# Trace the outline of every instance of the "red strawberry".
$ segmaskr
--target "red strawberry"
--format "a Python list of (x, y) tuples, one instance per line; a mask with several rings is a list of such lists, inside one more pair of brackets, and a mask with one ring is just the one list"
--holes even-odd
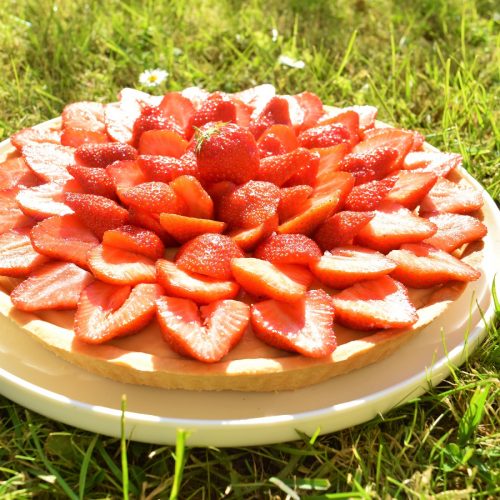
[(128, 211), (109, 198), (92, 194), (66, 193), (65, 198), (66, 203), (75, 213), (79, 219), (101, 239), (105, 231), (124, 225), (128, 222)]
[(208, 123), (215, 122), (236, 122), (237, 111), (234, 103), (229, 97), (217, 91), (216, 93), (210, 94), (207, 99), (203, 101), (199, 109), (194, 114), (191, 121), (191, 127), (195, 128), (199, 128)]
[(117, 337), (125, 336), (143, 329), (154, 317), (156, 310), (156, 301), (162, 294), (161, 286), (154, 284), (139, 284), (132, 288), (126, 285), (119, 286), (101, 282), (95, 281), (84, 289), (81, 293), (75, 317), (74, 329), (76, 338), (83, 342), (91, 344), (99, 344)]
[(373, 128), (365, 131), (363, 135), (365, 141), (373, 140), (377, 137), (381, 137), (385, 142), (389, 136), (390, 140), (392, 140), (398, 135), (404, 134), (410, 136), (412, 141), (410, 151), (416, 151), (420, 150), (425, 141), (425, 137), (420, 133), (416, 131), (412, 130), (408, 130), (395, 128), (391, 127), (381, 127), (377, 128)]
[(304, 92), (291, 96), (285, 96), (288, 100), (292, 125), (298, 130), (303, 130), (313, 127), (324, 113), (323, 105), (321, 100), (317, 95), (310, 92)]
[(99, 132), (76, 128), (65, 128), (62, 132), (60, 138), (60, 144), (71, 147), (76, 148), (84, 144), (91, 143), (108, 143), (109, 141), (108, 135), (104, 132)]
[(215, 206), (218, 206), (222, 198), (227, 195), (231, 193), (236, 188), (235, 184), (229, 181), (221, 181), (216, 183), (210, 184), (206, 187), (207, 192), (212, 199)]
[(165, 182), (167, 183), (182, 175), (191, 175), (197, 177), (200, 175), (195, 160), (194, 163), (187, 161), (187, 154), (180, 158), (167, 157), (156, 155), (143, 155), (138, 157), (137, 162), (140, 168), (147, 178), (147, 180)]
[(87, 255), (88, 265), (95, 277), (105, 282), (114, 284), (127, 285), (133, 285), (141, 283), (152, 283), (156, 282), (156, 277), (155, 262), (151, 259), (143, 255), (111, 246), (103, 245), (98, 245), (90, 250)]
[(300, 145), (307, 148), (321, 148), (334, 146), (343, 143), (350, 143), (351, 139), (351, 136), (348, 129), (344, 125), (333, 123), (335, 124), (321, 125), (307, 129), (300, 133), (298, 137)]
[(278, 187), (270, 182), (258, 181), (250, 181), (245, 184), (240, 186), (220, 200), (218, 211), (218, 218), (234, 228), (250, 228), (255, 227), (276, 215), (280, 197)]
[(251, 121), (251, 116), (254, 110), (252, 107), (244, 103), (238, 99), (233, 96), (232, 101), (236, 108), (236, 124), (242, 127), (249, 128)]
[(351, 286), (357, 282), (376, 278), (388, 274), (395, 269), (396, 264), (379, 252), (355, 246), (345, 246), (335, 248), (329, 252), (325, 252), (321, 259), (309, 265), (311, 270), (316, 277), (324, 284), (335, 289), (342, 289)]
[(94, 144), (84, 144), (78, 147), (75, 152), (75, 159), (78, 164), (89, 167), (96, 167), (103, 168), (111, 164), (116, 161), (133, 160), (137, 158), (137, 150), (128, 144), (116, 143)]
[(387, 256), (397, 264), (396, 269), (392, 272), (392, 276), (406, 285), (415, 288), (427, 288), (442, 284), (451, 280), (458, 281), (472, 281), (478, 279), (482, 273), (444, 251), (435, 248), (431, 245), (421, 243), (417, 244), (403, 244), (400, 249), (391, 251)]
[(40, 183), (40, 179), (27, 165), (25, 161), (22, 157), (14, 157), (0, 163), (0, 191), (7, 191), (16, 188), (30, 187), (38, 185)]
[(161, 155), (170, 157), (179, 158), (185, 153), (188, 145), (187, 141), (181, 137), (178, 133), (170, 130), (150, 130), (143, 133), (140, 138), (138, 148), (140, 155)]
[(256, 336), (267, 344), (280, 349), (297, 352), (308, 357), (318, 358), (332, 354), (337, 344), (333, 328), (334, 314), (334, 309), (331, 297), (322, 290), (310, 290), (298, 301), (290, 304), (273, 300), (268, 300), (252, 305), (251, 324)]
[(64, 216), (54, 216), (46, 219), (34, 226), (30, 234), (32, 245), (40, 253), (52, 258), (66, 261), (74, 263), (81, 267), (88, 268), (87, 261), (87, 253), (100, 242), (91, 231), (74, 215), (66, 215)]
[(339, 171), (341, 163), (344, 158), (350, 151), (350, 146), (345, 143), (344, 143), (328, 148), (319, 148), (315, 150), (320, 156), (318, 171), (316, 178), (315, 192), (323, 194), (328, 194), (330, 188), (329, 184), (332, 179), (336, 179), (340, 175), (346, 175), (346, 171), (342, 174)]
[(161, 102), (158, 106), (162, 113), (164, 115), (172, 118), (177, 125), (184, 131), (184, 135), (188, 132), (191, 120), (195, 112), (195, 108), (189, 99), (177, 92), (168, 92), (163, 98)]
[(313, 235), (314, 239), (322, 250), (330, 250), (336, 247), (350, 244), (359, 231), (375, 216), (375, 211), (363, 212), (341, 211), (331, 216), (320, 225)]
[(65, 204), (65, 193), (74, 189), (74, 181), (70, 181), (68, 184), (50, 183), (44, 184), (27, 189), (20, 190), (16, 196), (16, 200), (23, 213), (36, 219), (42, 219), (56, 215), (63, 215), (72, 214), (73, 210)]
[(360, 139), (360, 121), (358, 113), (352, 110), (345, 110), (334, 116), (320, 121), (320, 125), (327, 125), (335, 123), (343, 125), (349, 132), (350, 136), (349, 145), (354, 146)]
[(333, 298), (336, 317), (336, 321), (344, 326), (358, 330), (370, 330), (400, 328), (407, 328), (414, 324), (418, 319), (417, 311), (410, 301), (406, 287), (402, 284), (388, 276), (383, 276), (376, 279), (359, 282), (341, 292)]
[(221, 233), (225, 230), (226, 226), (224, 222), (207, 219), (203, 219), (191, 217), (170, 213), (162, 213), (160, 216), (160, 224), (172, 237), (180, 243), (184, 243), (200, 235), (207, 233)]
[(395, 163), (398, 158), (398, 150), (388, 147), (380, 147), (361, 152), (354, 152), (346, 155), (339, 165), (339, 170), (350, 173), (355, 177), (356, 185), (362, 184), (370, 181), (383, 178), (395, 168)]
[(176, 256), (175, 262), (178, 268), (188, 272), (200, 274), (222, 280), (228, 280), (232, 278), (230, 263), (233, 258), (243, 257), (244, 255), (242, 251), (239, 247), (229, 236), (218, 234), (213, 234), (207, 233), (196, 237), (183, 245)]
[(22, 282), (12, 291), (10, 296), (13, 304), (17, 309), (25, 311), (32, 311), (52, 309), (71, 309), (76, 308), (81, 291), (92, 282), (94, 278), (91, 274), (72, 263), (60, 262), (51, 262), (34, 270), (27, 279)]
[(260, 113), (251, 121), (249, 129), (257, 140), (266, 129), (273, 125), (278, 124), (286, 125), (290, 126), (291, 124), (288, 101), (283, 96), (273, 96), (267, 103)]
[(0, 235), (0, 275), (14, 277), (26, 277), (36, 268), (47, 262), (48, 259), (34, 248), (30, 240), (30, 228), (19, 228), (10, 230)]
[(161, 259), (156, 262), (157, 278), (158, 282), (163, 286), (167, 295), (189, 299), (201, 304), (209, 304), (216, 301), (234, 298), (238, 293), (239, 289), (239, 285), (233, 281), (229, 280), (223, 281), (197, 274), (187, 273), (168, 260)]
[(467, 215), (444, 213), (437, 213), (423, 216), (438, 227), (437, 232), (432, 236), (423, 242), (449, 253), (465, 244), (482, 239), (487, 233), (487, 228), (481, 221), (474, 217)]
[(254, 254), (255, 258), (266, 260), (275, 264), (302, 264), (307, 265), (319, 260), (322, 254), (320, 248), (313, 240), (302, 234), (273, 234), (257, 247)]
[(104, 107), (101, 103), (85, 101), (82, 102), (77, 102), (66, 105), (62, 113), (62, 125), (63, 129), (70, 128), (77, 128), (97, 132), (105, 132), (104, 117)]
[(135, 144), (133, 132), (135, 122), (137, 121), (141, 114), (141, 107), (137, 102), (129, 103), (122, 102), (109, 103), (105, 105), (105, 119), (106, 131), (108, 135), (112, 140), (120, 143)]
[(139, 227), (131, 225), (124, 225), (113, 229), (111, 229), (104, 232), (102, 241), (104, 245), (110, 246), (131, 252), (134, 252), (155, 260), (163, 256), (165, 248), (160, 238), (152, 231)]
[(199, 109), (203, 101), (208, 97), (209, 93), (205, 90), (199, 87), (193, 86), (195, 87), (189, 87), (181, 91), (181, 95), (189, 100), (193, 105), (195, 109)]
[(394, 186), (396, 182), (396, 177), (387, 177), (383, 179), (370, 181), (354, 187), (347, 197), (344, 205), (344, 209), (350, 211), (370, 211), (376, 209), (385, 198)]
[(320, 122), (323, 122), (338, 115), (341, 115), (352, 111), (356, 113), (359, 117), (359, 126), (360, 130), (370, 129), (375, 126), (375, 121), (377, 114), (377, 108), (370, 106), (363, 106), (356, 105), (343, 108), (328, 108), (327, 112), (323, 116)]
[(309, 152), (307, 159), (303, 164), (284, 184), (285, 186), (308, 185), (315, 186), (316, 184), (317, 176), (319, 168), (320, 157), (317, 152)]
[(243, 251), (247, 252), (251, 251), (263, 240), (278, 229), (278, 216), (275, 215), (256, 227), (249, 229), (236, 229), (227, 233), (233, 240)]
[(153, 214), (151, 213), (132, 206), (129, 209), (129, 223), (149, 230), (157, 234), (163, 242), (165, 246), (175, 246), (176, 242), (162, 226), (158, 218), (158, 214)]
[(250, 311), (248, 305), (236, 300), (221, 300), (199, 308), (193, 301), (174, 297), (161, 297), (157, 302), (157, 316), (164, 338), (173, 350), (182, 355), (187, 356), (206, 363), (211, 363), (219, 361), (237, 344), (243, 335), (248, 325), (250, 317)]
[(299, 185), (291, 187), (283, 188), (280, 191), (280, 199), (278, 209), (279, 221), (284, 222), (298, 213), (302, 212), (306, 207), (306, 202), (313, 192), (313, 188), (308, 185)]
[(32, 143), (22, 147), (22, 154), (29, 168), (42, 179), (47, 182), (56, 182), (63, 183), (72, 177), (67, 171), (67, 167), (74, 163), (74, 148), (47, 143)]
[(288, 153), (298, 148), (299, 144), (296, 134), (291, 126), (277, 124), (271, 126), (262, 133), (257, 142), (261, 157), (264, 157)]
[(32, 128), (26, 128), (10, 136), (10, 140), (13, 146), (20, 152), (23, 147), (31, 143), (46, 143), (61, 144), (61, 132), (56, 130)]
[(145, 211), (157, 216), (163, 212), (184, 214), (187, 208), (185, 202), (168, 184), (161, 182), (146, 182), (125, 190), (119, 190), (120, 199), (126, 204), (138, 209)]
[(467, 214), (476, 211), (483, 205), (483, 201), (481, 193), (465, 182), (457, 183), (452, 182), (444, 178), (439, 178), (434, 186), (420, 204), (420, 212), (444, 212), (462, 214)]
[(436, 182), (438, 177), (432, 172), (414, 172), (402, 170), (395, 174), (396, 182), (393, 188), (385, 198), (386, 201), (397, 203), (413, 211), (419, 204)]
[(202, 127), (195, 135), (196, 145), (195, 151), (200, 172), (200, 180), (204, 183), (212, 183), (227, 180), (238, 184), (242, 184), (257, 177), (259, 166), (259, 153), (256, 142), (249, 130), (234, 124), (213, 124)]
[(24, 214), (19, 207), (15, 197), (15, 190), (11, 191), (4, 191), (0, 192), (0, 234), (2, 234), (9, 230), (24, 227), (31, 227), (34, 223), (33, 219)]
[(146, 106), (141, 109), (140, 114), (135, 121), (133, 125), (132, 139), (131, 141), (133, 145), (137, 145), (145, 132), (156, 130), (168, 130), (176, 133), (183, 138), (184, 134), (184, 131), (171, 116), (166, 116), (160, 108), (156, 106)]
[(402, 244), (419, 242), (430, 237), (437, 231), (437, 227), (432, 223), (427, 220), (417, 216), (403, 206), (387, 202), (383, 204), (376, 210), (376, 216), (360, 229), (356, 237), (357, 242), (362, 245), (379, 251), (385, 253), (398, 247)]
[(170, 183), (170, 187), (174, 190), (175, 193), (183, 199), (187, 207), (185, 212), (187, 216), (198, 218), (212, 219), (214, 211), (213, 201), (209, 195), (204, 189), (196, 177), (189, 175), (184, 175), (178, 177)]
[(258, 115), (266, 105), (276, 94), (274, 86), (270, 84), (263, 84), (246, 89), (235, 94), (233, 96), (255, 109)]
[(106, 172), (111, 178), (116, 190), (129, 188), (145, 182), (148, 180), (146, 176), (138, 165), (137, 161), (126, 161), (117, 161), (106, 167)]
[(270, 262), (254, 258), (236, 258), (231, 261), (231, 267), (232, 273), (237, 282), (248, 292), (256, 296), (263, 296), (286, 302), (293, 302), (302, 298), (310, 285), (312, 281), (312, 274), (305, 268), (298, 265), (275, 265)]
[[(304, 148), (298, 148), (289, 153), (282, 154), (268, 157), (261, 160), (257, 179), (263, 181), (271, 182), (279, 186), (281, 186), (296, 174), (302, 171), (306, 172), (315, 167), (315, 172), (312, 173), (314, 182), (316, 172), (319, 164), (319, 156)], [(301, 184), (312, 184), (309, 182), (304, 182)]]
[(462, 161), (461, 155), (452, 153), (432, 152), (422, 151), (424, 152), (411, 152), (406, 155), (404, 159), (403, 168), (409, 170), (420, 172), (432, 172), (441, 177), (445, 177), (454, 169), (461, 165)]
[(78, 165), (68, 165), (68, 171), (76, 180), (84, 191), (89, 194), (93, 194), (106, 197), (112, 199), (116, 198), (115, 186), (111, 177), (106, 169), (90, 167), (86, 167)]

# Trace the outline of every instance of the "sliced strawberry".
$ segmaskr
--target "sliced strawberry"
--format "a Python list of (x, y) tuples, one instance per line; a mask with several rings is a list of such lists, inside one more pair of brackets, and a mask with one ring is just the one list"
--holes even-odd
[(257, 143), (261, 156), (264, 157), (288, 153), (298, 148), (299, 144), (296, 134), (291, 126), (277, 124), (271, 126), (265, 130), (258, 140)]
[(395, 174), (396, 179), (396, 183), (384, 200), (399, 204), (413, 211), (419, 204), (436, 182), (438, 177), (434, 172), (415, 172), (402, 170)]
[(126, 285), (119, 286), (96, 281), (85, 288), (81, 293), (75, 317), (74, 329), (76, 338), (83, 342), (91, 344), (99, 344), (117, 337), (125, 336), (143, 329), (154, 317), (156, 310), (156, 300), (161, 296), (163, 291), (159, 285), (153, 284), (139, 284), (132, 288)]
[(47, 262), (48, 259), (34, 248), (30, 240), (30, 228), (26, 228), (12, 229), (0, 235), (0, 275), (14, 277), (24, 277), (29, 275), (33, 270)]
[(320, 156), (318, 172), (316, 183), (318, 188), (322, 185), (327, 183), (332, 174), (336, 174), (339, 170), (341, 163), (344, 158), (350, 151), (350, 146), (346, 143), (342, 143), (335, 146), (324, 148), (318, 148), (314, 149)]
[(312, 281), (312, 276), (308, 269), (298, 265), (275, 265), (270, 262), (254, 258), (236, 258), (231, 261), (231, 267), (232, 273), (237, 282), (248, 292), (256, 296), (263, 296), (286, 302), (292, 302), (302, 298), (310, 285)]
[(359, 124), (360, 130), (370, 129), (374, 127), (377, 114), (378, 111), (376, 107), (366, 105), (362, 106), (358, 105), (341, 108), (328, 108), (328, 110), (323, 116), (321, 122), (333, 117), (339, 115), (343, 114), (349, 111), (354, 111), (359, 117)]
[(158, 107), (164, 115), (171, 117), (175, 122), (184, 132), (186, 135), (192, 118), (195, 112), (195, 108), (192, 103), (188, 98), (177, 92), (167, 92)]
[(282, 186), (287, 181), (301, 171), (303, 177), (311, 169), (315, 170), (310, 175), (312, 182), (304, 182), (301, 184), (311, 184), (315, 179), (319, 163), (319, 156), (304, 148), (298, 148), (289, 153), (272, 156), (261, 159), (258, 175), (257, 179), (263, 181), (274, 183), (278, 186)]
[(133, 143), (133, 131), (134, 125), (141, 113), (141, 107), (135, 101), (131, 106), (123, 102), (117, 102), (115, 103), (110, 103), (105, 105), (105, 119), (106, 131), (110, 138), (117, 142), (130, 144)]
[(243, 251), (247, 252), (251, 251), (262, 241), (275, 231), (278, 229), (278, 215), (273, 216), (261, 224), (251, 229), (236, 229), (229, 232), (228, 234)]
[(333, 168), (318, 171), (316, 179), (316, 184), (314, 188), (314, 197), (328, 196), (333, 191), (341, 190), (342, 204), (345, 200), (345, 198), (351, 190), (355, 183), (355, 178), (353, 174), (336, 170)]
[(82, 102), (77, 102), (66, 105), (62, 113), (62, 123), (63, 129), (68, 128), (76, 128), (98, 132), (105, 132), (104, 117), (104, 107), (101, 103), (86, 101)]
[(320, 148), (331, 147), (343, 143), (351, 143), (351, 135), (348, 129), (341, 124), (333, 123), (334, 124), (323, 125), (319, 125), (301, 132), (298, 137), (300, 145), (307, 148)]
[(419, 242), (430, 237), (437, 231), (437, 227), (431, 222), (427, 220), (417, 216), (403, 206), (387, 202), (381, 205), (376, 211), (375, 217), (362, 227), (356, 237), (357, 242), (362, 245), (379, 251), (385, 253), (396, 248), (405, 243), (412, 243)]
[(396, 268), (395, 263), (379, 252), (355, 246), (345, 246), (335, 248), (329, 252), (328, 251), (317, 261), (309, 265), (313, 273), (321, 282), (330, 287), (337, 289), (343, 289), (353, 285), (357, 282), (376, 278), (388, 274)]
[(22, 154), (29, 168), (42, 179), (47, 182), (56, 182), (63, 183), (72, 178), (67, 169), (68, 166), (74, 163), (74, 149), (69, 147), (47, 143), (32, 143), (22, 147)]
[(442, 284), (451, 280), (458, 281), (473, 281), (477, 279), (481, 276), (480, 272), (469, 265), (444, 251), (424, 243), (417, 244), (408, 244), (402, 245), (400, 249), (391, 251), (387, 256), (397, 264), (396, 269), (391, 273), (393, 277), (410, 287), (417, 288), (427, 288)]
[(423, 152), (409, 152), (404, 159), (403, 168), (409, 170), (424, 172), (432, 172), (441, 177), (445, 177), (454, 169), (461, 165), (462, 161), (461, 155), (452, 153), (432, 152), (423, 151)]
[(181, 95), (189, 100), (193, 105), (195, 109), (199, 109), (203, 101), (208, 97), (209, 93), (205, 90), (199, 87), (193, 86), (194, 87), (189, 87), (181, 91)]
[(32, 311), (52, 309), (71, 309), (76, 308), (81, 291), (94, 280), (93, 276), (88, 272), (72, 263), (60, 262), (49, 262), (33, 271), (28, 278), (19, 284), (11, 293), (10, 297), (14, 306), (18, 309), (25, 311)]
[(162, 213), (160, 216), (160, 224), (172, 237), (180, 243), (184, 243), (200, 235), (207, 233), (221, 233), (226, 229), (226, 224), (223, 222), (210, 219), (204, 219), (196, 218), (170, 213)]
[(244, 103), (240, 100), (232, 96), (232, 102), (234, 103), (236, 110), (236, 124), (242, 127), (249, 127), (251, 122), (251, 116), (254, 110), (252, 107)]
[(255, 258), (266, 260), (275, 264), (299, 264), (308, 265), (320, 259), (322, 254), (320, 248), (313, 240), (302, 234), (274, 234), (269, 237), (256, 248), (254, 255)]
[(295, 215), (305, 210), (308, 198), (312, 195), (313, 189), (310, 185), (298, 185), (296, 186), (288, 187), (280, 189), (280, 198), (278, 206), (278, 212), (279, 220), (281, 223), (291, 218)]
[(322, 290), (310, 290), (300, 299), (292, 304), (270, 300), (257, 303), (252, 306), (251, 323), (256, 336), (264, 342), (276, 348), (297, 352), (305, 356), (317, 358), (329, 355), (333, 352), (337, 344), (333, 328), (334, 314), (334, 309), (331, 297)]
[(141, 135), (138, 146), (139, 154), (144, 155), (162, 155), (176, 158), (180, 158), (186, 151), (188, 143), (176, 132), (169, 130), (148, 130)]
[(383, 179), (370, 181), (354, 187), (347, 197), (344, 205), (344, 209), (350, 211), (371, 211), (377, 208), (394, 186), (396, 182), (396, 178), (391, 176)]
[(367, 141), (372, 140), (379, 136), (386, 140), (388, 136), (392, 141), (396, 135), (402, 133), (406, 134), (410, 136), (412, 140), (410, 151), (416, 151), (420, 150), (423, 145), (425, 141), (425, 137), (417, 131), (413, 130), (400, 129), (391, 127), (379, 127), (364, 131), (364, 140)]
[(16, 201), (24, 214), (39, 220), (56, 215), (63, 215), (72, 214), (73, 210), (65, 203), (65, 194), (73, 189), (74, 181), (69, 181), (69, 184), (61, 184), (52, 182), (44, 184), (27, 189), (23, 189), (19, 191), (16, 197)]
[(181, 214), (185, 214), (187, 207), (185, 202), (168, 184), (161, 182), (146, 182), (125, 190), (119, 190), (120, 199), (127, 205), (142, 210), (159, 217), (160, 213), (164, 212)]
[(361, 229), (375, 216), (375, 211), (363, 212), (341, 211), (333, 215), (324, 221), (313, 234), (313, 238), (322, 250), (330, 250), (336, 247), (350, 244)]
[(237, 111), (234, 102), (226, 95), (219, 92), (215, 92), (202, 102), (200, 108), (193, 114), (190, 126), (193, 128), (199, 128), (208, 123), (215, 122), (222, 122), (226, 123), (231, 122), (235, 123), (236, 121)]
[(74, 177), (81, 187), (83, 191), (87, 193), (106, 197), (112, 199), (116, 198), (115, 186), (111, 177), (106, 169), (90, 167), (86, 167), (78, 165), (70, 165), (68, 168), (68, 172)]
[(199, 176), (196, 160), (193, 162), (186, 161), (187, 159), (186, 155), (180, 158), (169, 157), (154, 155), (143, 155), (138, 157), (137, 162), (140, 168), (147, 178), (145, 180), (165, 182), (167, 183), (182, 175), (191, 175), (197, 177)]
[(429, 212), (444, 212), (462, 214), (467, 214), (478, 210), (483, 204), (482, 194), (465, 182), (457, 183), (452, 182), (444, 178), (439, 178), (434, 186), (420, 204), (420, 213)]
[(248, 305), (236, 300), (223, 300), (214, 302), (207, 306), (198, 307), (192, 300), (170, 297), (161, 297), (157, 302), (157, 316), (164, 338), (173, 350), (182, 355), (190, 357), (202, 362), (211, 363), (219, 361), (239, 342), (249, 324), (250, 312)]
[[(178, 126), (174, 119), (170, 116), (166, 116), (160, 108), (156, 106), (146, 106), (141, 109), (141, 113), (135, 122), (133, 128), (132, 144), (136, 146), (139, 144), (143, 134), (150, 131), (157, 131), (161, 130), (174, 132), (180, 137), (184, 137), (184, 130)], [(144, 146), (147, 146), (147, 140)]]
[(75, 159), (78, 164), (89, 167), (93, 167), (104, 168), (116, 161), (133, 160), (137, 159), (137, 150), (128, 144), (116, 143), (94, 144), (89, 143), (79, 146), (75, 151)]
[(269, 84), (263, 84), (246, 89), (233, 95), (244, 103), (254, 108), (256, 116), (264, 109), (267, 103), (276, 95), (276, 91), (273, 85)]
[(40, 179), (27, 165), (25, 161), (22, 157), (14, 157), (0, 163), (0, 191), (7, 191), (16, 188), (31, 187), (40, 184)]
[(280, 192), (278, 187), (270, 182), (258, 181), (250, 181), (239, 187), (221, 199), (218, 208), (218, 219), (222, 220), (232, 227), (239, 228), (250, 228), (255, 227), (277, 214), (277, 210), (280, 197)]
[(336, 123), (343, 125), (349, 132), (350, 136), (349, 144), (353, 146), (360, 141), (360, 121), (358, 113), (352, 110), (345, 110), (336, 115), (332, 117), (327, 118), (320, 121), (320, 125), (326, 125)]
[(176, 242), (174, 239), (161, 225), (157, 215), (134, 207), (129, 207), (129, 223), (149, 230), (157, 234), (163, 242), (165, 246), (175, 246)]
[(438, 227), (437, 232), (432, 236), (423, 242), (449, 253), (465, 244), (482, 239), (487, 233), (487, 228), (481, 221), (474, 217), (467, 215), (444, 213), (431, 214), (423, 216)]
[(137, 161), (117, 161), (106, 167), (106, 172), (111, 178), (116, 190), (129, 188), (148, 181), (148, 179), (139, 166)]
[(104, 245), (98, 245), (89, 251), (87, 255), (88, 264), (90, 269), (96, 278), (108, 283), (124, 285), (134, 285), (140, 283), (152, 283), (156, 282), (156, 273), (154, 260), (142, 255), (115, 247)]
[(64, 216), (54, 216), (46, 219), (35, 225), (31, 231), (30, 235), (33, 246), (38, 252), (52, 258), (72, 262), (81, 267), (88, 268), (87, 261), (87, 253), (100, 242), (91, 231), (74, 215), (66, 215)]
[(243, 257), (244, 255), (240, 248), (229, 236), (218, 234), (213, 234), (207, 233), (196, 237), (184, 244), (180, 249), (176, 256), (175, 261), (177, 267), (187, 272), (200, 274), (222, 280), (228, 280), (232, 278), (230, 263), (233, 258)]
[(103, 235), (102, 243), (105, 245), (140, 254), (155, 260), (163, 256), (165, 248), (161, 240), (155, 232), (139, 227), (131, 225), (124, 225), (116, 228), (105, 231)]
[[(299, 131), (313, 127), (324, 113), (323, 104), (321, 100), (316, 94), (306, 91), (287, 98), (289, 104), (291, 123)], [(297, 105), (291, 105), (294, 100)]]
[(221, 181), (211, 184), (207, 185), (206, 188), (207, 192), (212, 199), (215, 206), (218, 206), (222, 198), (227, 195), (231, 193), (236, 188), (236, 184), (230, 181)]
[(315, 186), (317, 182), (317, 176), (319, 168), (320, 157), (318, 153), (314, 152), (309, 152), (307, 159), (303, 164), (284, 184), (285, 186), (306, 185)]
[(200, 304), (209, 304), (219, 300), (232, 299), (238, 294), (239, 286), (236, 282), (229, 280), (223, 281), (197, 274), (187, 273), (168, 260), (161, 259), (156, 262), (157, 280), (163, 286), (167, 295), (189, 299)]
[(9, 230), (24, 227), (31, 227), (35, 221), (30, 217), (26, 216), (19, 207), (15, 197), (16, 190), (4, 191), (0, 192), (0, 234), (2, 234)]
[(355, 177), (356, 185), (362, 184), (374, 180), (381, 179), (396, 168), (395, 166), (398, 159), (398, 150), (388, 147), (383, 146), (365, 151), (351, 153), (345, 156), (338, 167), (340, 171), (349, 172)]
[(91, 143), (105, 143), (109, 142), (108, 135), (104, 132), (95, 131), (78, 128), (64, 128), (61, 134), (60, 139), (60, 144), (71, 147), (76, 148), (84, 144)]
[(255, 117), (252, 116), (252, 120), (249, 129), (257, 140), (266, 129), (275, 124), (280, 124), (290, 126), (291, 122), (289, 111), (289, 105), (287, 99), (281, 96), (273, 96), (267, 103), (260, 113)]
[(12, 135), (10, 138), (12, 145), (19, 151), (21, 151), (23, 147), (31, 143), (46, 143), (61, 144), (61, 132), (56, 130), (33, 128), (26, 128)]
[(109, 198), (92, 194), (66, 193), (65, 198), (66, 204), (74, 211), (76, 215), (88, 228), (92, 230), (97, 237), (101, 240), (105, 231), (116, 228), (125, 224), (128, 222), (128, 211)]
[(416, 309), (410, 301), (406, 287), (401, 283), (388, 276), (383, 276), (376, 279), (359, 282), (341, 292), (333, 298), (335, 313), (337, 322), (347, 327), (359, 330), (371, 330), (409, 327), (419, 319)]
[(214, 205), (212, 199), (199, 182), (196, 177), (189, 175), (182, 175), (170, 182), (170, 186), (174, 191), (174, 192), (183, 199), (187, 208), (186, 209), (185, 214), (190, 217), (212, 219), (214, 214)]

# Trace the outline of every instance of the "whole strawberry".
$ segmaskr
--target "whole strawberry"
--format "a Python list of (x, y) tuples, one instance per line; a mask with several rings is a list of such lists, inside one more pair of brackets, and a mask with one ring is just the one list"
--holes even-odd
[(257, 177), (259, 168), (259, 151), (255, 139), (249, 130), (234, 124), (215, 123), (207, 125), (197, 130), (195, 137), (196, 144), (195, 150), (201, 181), (206, 184), (222, 181), (230, 181), (236, 184), (243, 184)]

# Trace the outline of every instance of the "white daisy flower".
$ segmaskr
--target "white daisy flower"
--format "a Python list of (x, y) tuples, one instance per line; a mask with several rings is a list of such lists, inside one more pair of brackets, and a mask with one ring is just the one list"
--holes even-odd
[(297, 60), (290, 57), (282, 54), (283, 55), (280, 55), (278, 59), (278, 63), (284, 66), (290, 67), (296, 69), (303, 69), (305, 66), (305, 62), (301, 60)]
[(139, 82), (143, 85), (147, 87), (154, 87), (159, 85), (164, 82), (169, 75), (167, 71), (159, 69), (154, 69), (152, 70), (146, 70), (140, 74), (139, 78)]
[(273, 42), (276, 42), (278, 40), (278, 36), (279, 34), (277, 29), (275, 28), (274, 27), (271, 31), (272, 39)]

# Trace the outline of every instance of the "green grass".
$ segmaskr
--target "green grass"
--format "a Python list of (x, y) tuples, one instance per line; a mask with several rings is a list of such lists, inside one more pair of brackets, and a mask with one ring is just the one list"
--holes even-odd
[[(272, 82), (281, 93), (295, 93), (307, 89), (315, 92), (326, 102), (340, 105), (368, 103), (378, 106), (381, 119), (423, 132), (434, 146), (463, 154), (464, 164), (498, 202), (500, 195), (498, 108), (499, 87), (498, 4), (488, 0), (397, 2), (381, 0), (286, 2), (233, 1), (173, 2), (6, 0), (0, 15), (0, 135), (4, 137), (19, 129), (59, 115), (65, 103), (78, 100), (112, 101), (123, 86), (138, 86), (138, 76), (144, 69), (163, 68), (171, 74), (158, 93), (196, 85), (230, 92), (263, 82)], [(489, 327), (487, 339), (469, 361), (429, 393), (366, 424), (316, 438), (298, 435), (295, 442), (253, 448), (189, 448), (189, 438), (180, 434), (176, 447), (131, 443), (88, 433), (47, 419), (0, 397), (0, 498), (206, 498), (320, 498), (492, 498), (500, 496), (499, 321)], [(276, 63), (280, 53), (305, 61), (305, 69), (288, 68)], [(272, 28), (278, 31), (277, 41), (272, 41)]]

